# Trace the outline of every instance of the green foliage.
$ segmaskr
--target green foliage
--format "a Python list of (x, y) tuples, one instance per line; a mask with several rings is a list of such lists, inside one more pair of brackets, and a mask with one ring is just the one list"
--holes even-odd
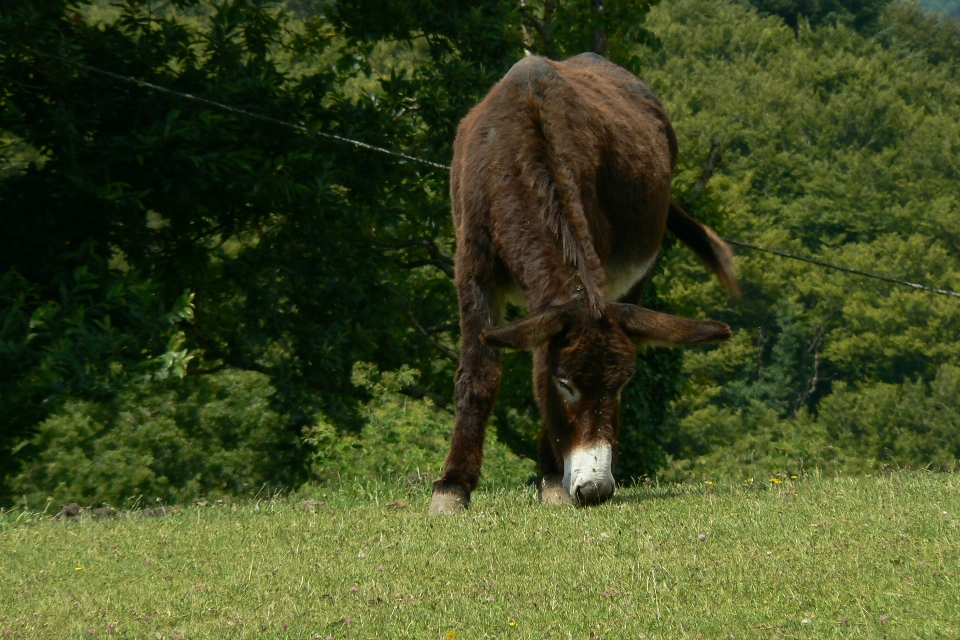
[[(408, 321), (412, 313), (421, 326), (445, 326), (456, 320), (455, 294), (448, 275), (453, 250), (445, 174), (437, 171), (126, 83), (38, 54), (35, 49), (209, 99), (431, 159), (447, 160), (458, 120), (520, 56), (526, 44), (520, 6), (513, 2), (457, 3), (300, 2), (287, 5), (274, 1), (72, 3), (54, 0), (19, 4), (0, 15), (0, 39), (10, 44), (0, 53), (0, 129), (11, 166), (0, 181), (0, 273), (10, 273), (4, 292), (5, 333), (21, 350), (8, 352), (7, 386), (0, 416), (11, 426), (0, 435), (0, 459), (68, 401), (105, 403), (145, 370), (189, 375), (228, 367), (270, 375), (279, 412), (290, 418), (278, 438), (290, 442), (322, 415), (342, 434), (359, 432), (366, 419), (360, 410), (366, 391), (350, 382), (353, 363), (365, 361), (393, 371), (408, 363), (423, 373), (418, 384), (448, 395), (454, 368)], [(620, 4), (599, 16), (575, 3), (563, 3), (549, 25), (557, 53), (575, 53), (601, 28), (614, 55), (626, 59), (645, 36), (641, 26), (651, 2)], [(57, 376), (36, 373), (45, 343), (30, 336), (30, 314), (38, 309), (96, 327), (51, 326), (46, 342), (60, 344)], [(497, 428), (517, 451), (529, 451), (526, 433), (535, 431), (530, 399), (517, 396), (503, 403)], [(168, 320), (186, 290), (192, 294), (193, 316)], [(435, 341), (455, 348), (455, 331), (443, 330)], [(301, 480), (306, 477), (306, 460), (291, 463)], [(80, 273), (88, 290), (71, 293)]]
[(882, 13), (891, 0), (746, 0), (761, 12), (779, 16), (795, 30), (803, 19), (811, 25), (830, 24), (843, 24), (859, 30), (874, 26)]
[(956, 0), (920, 0), (920, 6), (926, 11), (941, 14), (945, 16), (952, 17), (960, 19), (960, 1)]
[(586, 2), (567, 0), (535, 0), (521, 3), (519, 9), (524, 38), (524, 46), (530, 52), (556, 59), (562, 59), (587, 51), (592, 51), (606, 56), (618, 63), (635, 67), (637, 60), (635, 56), (637, 44), (656, 45), (656, 38), (644, 25), (648, 11), (661, 0), (629, 0), (607, 3), (596, 1)]
[[(6, 93), (3, 124), (49, 154), (52, 164), (5, 182), (5, 213), (14, 225), (2, 255), (26, 274), (33, 265), (60, 265), (48, 248), (98, 237), (100, 253), (121, 255), (125, 263), (163, 284), (160, 295), (178, 295), (184, 282), (197, 292), (197, 319), (186, 338), (212, 361), (276, 373), (281, 393), (302, 411), (310, 409), (311, 395), (319, 390), (325, 411), (349, 419), (350, 365), (359, 354), (397, 365), (408, 359), (428, 359), (429, 345), (396, 337), (404, 305), (393, 289), (416, 301), (425, 325), (447, 322), (453, 313), (452, 287), (423, 268), (413, 278), (403, 265), (423, 258), (426, 242), (449, 231), (445, 176), (381, 157), (163, 95), (157, 95), (46, 60), (29, 96)], [(42, 16), (26, 8), (4, 15), (5, 38), (58, 52), (55, 42), (85, 39), (99, 45), (81, 50), (87, 62), (231, 104), (255, 103), (260, 111), (397, 148), (417, 146), (419, 155), (446, 158), (457, 119), (521, 52), (490, 42), (477, 56), (498, 56), (500, 67), (477, 67), (473, 58), (415, 70), (380, 64), (368, 55), (376, 46), (333, 39), (322, 17), (301, 24), (278, 13), (278, 4), (223, 3), (198, 20), (133, 2), (119, 7), (116, 17), (87, 26), (62, 4), (48, 3)], [(2, 60), (10, 83), (39, 67), (29, 52), (14, 47)], [(47, 212), (23, 227), (26, 210)]]
[(460, 65), (468, 60), (500, 68), (506, 61), (503, 54), (519, 53), (520, 33), (516, 26), (517, 7), (514, 3), (501, 0), (479, 3), (456, 0), (452, 2), (437, 2), (433, 0), (416, 0), (400, 3), (387, 0), (336, 0), (331, 7), (332, 20), (349, 38), (361, 41), (373, 41), (393, 38), (402, 40), (418, 36), (426, 38), (435, 61), (447, 58), (447, 64), (455, 64), (460, 72), (468, 71)]
[[(57, 273), (51, 283), (33, 284), (13, 268), (0, 277), (0, 403), (0, 423), (5, 427), (0, 445), (0, 466), (9, 471), (16, 467), (9, 448), (69, 398), (83, 398), (96, 402), (108, 399), (132, 379), (143, 377), (160, 379), (183, 376), (192, 355), (183, 347), (184, 336), (178, 325), (194, 318), (190, 294), (182, 294), (168, 311), (156, 294), (158, 287), (135, 272), (122, 272), (108, 269), (89, 244), (61, 259), (61, 266), (76, 265), (72, 272)], [(54, 294), (46, 300), (44, 293)]]
[(960, 464), (960, 367), (944, 364), (930, 383), (906, 381), (899, 385), (879, 383), (864, 386), (855, 390), (836, 384), (834, 392), (820, 404), (820, 422), (838, 448), (860, 457), (866, 469), (875, 469), (880, 465), (897, 468), (928, 468), (939, 471), (957, 469)]
[[(792, 31), (777, 18), (761, 17), (737, 5), (680, 1), (653, 10), (648, 23), (663, 45), (648, 55), (647, 78), (666, 104), (680, 138), (682, 161), (677, 180), (680, 198), (699, 175), (713, 138), (722, 141), (722, 162), (705, 191), (688, 206), (696, 216), (714, 221), (721, 234), (870, 271), (960, 291), (960, 145), (960, 95), (955, 95), (956, 64), (948, 60), (933, 61), (925, 38), (903, 47), (902, 13), (886, 12), (877, 26), (880, 33), (901, 33), (885, 41), (864, 37), (842, 25)], [(744, 299), (730, 302), (687, 252), (671, 253), (655, 283), (666, 305), (689, 315), (720, 318), (733, 324), (736, 339), (713, 350), (690, 350), (683, 352), (685, 389), (674, 405), (676, 423), (664, 445), (673, 460), (669, 477), (719, 477), (726, 473), (788, 472), (801, 464), (851, 472), (889, 465), (950, 467), (952, 441), (920, 429), (908, 429), (925, 444), (904, 445), (902, 457), (887, 457), (882, 446), (860, 447), (853, 438), (836, 438), (825, 414), (835, 392), (866, 398), (877, 385), (930, 384), (946, 366), (960, 365), (957, 301), (743, 249), (738, 256)]]
[(805, 411), (789, 419), (782, 419), (776, 411), (759, 402), (753, 402), (749, 406), (735, 410), (709, 404), (687, 415), (681, 420), (673, 439), (676, 444), (676, 457), (672, 456), (659, 478), (665, 482), (678, 481), (729, 479), (755, 479), (764, 483), (770, 476), (781, 479), (801, 477), (814, 472), (829, 474), (856, 474), (872, 470), (878, 464), (867, 452), (847, 449), (835, 438), (831, 437), (823, 423), (812, 419)]
[(960, 57), (960, 2), (954, 3), (956, 14), (954, 20), (945, 20), (940, 16), (917, 10), (915, 6), (898, 3), (891, 4), (886, 11), (882, 24), (875, 37), (885, 47), (919, 53), (933, 64), (950, 63), (955, 67)]
[(9, 479), (12, 491), (34, 508), (42, 508), (49, 497), (55, 506), (75, 501), (82, 504), (124, 506), (137, 502), (188, 503), (201, 497), (216, 498), (254, 494), (266, 484), (276, 485), (284, 481), (282, 464), (290, 462), (289, 444), (281, 441), (286, 418), (271, 408), (272, 389), (264, 375), (249, 372), (225, 371), (213, 375), (186, 379), (146, 380), (129, 385), (106, 402), (70, 401), (40, 425), (35, 435), (18, 447), (31, 453), (20, 472)]
[[(5, 337), (14, 329), (22, 347), (35, 309), (60, 309), (58, 316), (99, 322), (87, 354), (64, 342), (61, 350), (82, 362), (62, 372), (57, 402), (40, 403), (51, 394), (43, 389), (3, 394), (4, 413), (19, 416), (0, 438), (2, 452), (49, 415), (69, 396), (91, 399), (86, 380), (120, 359), (124, 372), (168, 353), (180, 358), (167, 364), (193, 373), (227, 366), (270, 374), (294, 438), (320, 409), (344, 428), (358, 428), (356, 406), (362, 395), (349, 381), (353, 361), (366, 358), (395, 368), (405, 362), (423, 363), (430, 384), (448, 384), (453, 367), (433, 367), (433, 348), (407, 327), (405, 308), (414, 301), (423, 325), (444, 324), (456, 316), (452, 285), (435, 267), (409, 268), (433, 247), (450, 252), (446, 176), (426, 169), (130, 85), (33, 54), (23, 44), (228, 104), (251, 105), (260, 112), (439, 159), (446, 158), (457, 118), (505, 68), (477, 68), (473, 58), (416, 71), (387, 65), (372, 69), (368, 46), (331, 37), (328, 21), (292, 19), (275, 3), (238, 1), (182, 7), (130, 2), (85, 17), (66, 2), (23, 3), (0, 16), (0, 38), (9, 43), (0, 56), (0, 126), (45, 158), (0, 180), (0, 273), (5, 273)], [(176, 322), (183, 340), (150, 329), (187, 289), (194, 293), (195, 316)], [(25, 358), (10, 351), (9, 390), (29, 386), (30, 361), (42, 358), (41, 342), (33, 339)], [(72, 293), (76, 274), (95, 274), (102, 286), (82, 300)], [(120, 279), (128, 292), (117, 308), (95, 307), (118, 291), (111, 281)], [(514, 58), (519, 54), (497, 49), (497, 56)], [(92, 333), (83, 329), (74, 344)]]
[(878, 383), (852, 389), (841, 383), (818, 405), (819, 415), (816, 420), (804, 410), (789, 418), (784, 418), (769, 406), (757, 401), (737, 410), (706, 403), (683, 418), (673, 439), (677, 447), (676, 456), (661, 476), (664, 480), (786, 477), (808, 473), (815, 470), (831, 474), (853, 474), (894, 469), (929, 469), (939, 471), (955, 471), (960, 465), (960, 368), (945, 364), (930, 384), (907, 381), (899, 385)]
[(0, 131), (0, 179), (25, 171), (31, 165), (42, 165), (45, 159), (43, 155), (20, 139), (7, 132)]
[[(431, 401), (411, 399), (399, 393), (402, 387), (416, 383), (420, 373), (405, 367), (396, 372), (379, 373), (372, 363), (356, 363), (351, 380), (370, 394), (370, 399), (360, 411), (365, 425), (357, 434), (341, 434), (333, 424), (321, 418), (316, 424), (304, 430), (305, 442), (315, 450), (312, 460), (313, 473), (319, 482), (327, 484), (387, 480), (404, 480), (413, 475), (425, 481), (441, 475), (443, 462), (448, 450), (453, 427), (453, 416), (435, 407)], [(483, 486), (512, 488), (529, 480), (534, 472), (532, 460), (516, 457), (492, 435), (487, 438), (484, 455)]]
[[(685, 1), (584, 2), (386, 2), (371, 0), (72, 2), (17, 2), (0, 19), (0, 174), (0, 467), (26, 484), (62, 433), (137, 450), (124, 435), (107, 436), (123, 403), (164, 406), (172, 395), (203, 403), (204, 374), (230, 369), (269, 376), (274, 455), (246, 477), (296, 484), (318, 473), (399, 473), (421, 463), (436, 470), (449, 426), (447, 416), (397, 394), (411, 385), (447, 396), (455, 366), (435, 345), (456, 350), (456, 306), (449, 257), (454, 251), (445, 173), (105, 77), (33, 52), (34, 48), (192, 94), (437, 161), (447, 160), (458, 120), (525, 51), (560, 57), (594, 48), (636, 72), (663, 98), (682, 145), (673, 198), (724, 234), (891, 275), (960, 290), (960, 106), (957, 25), (907, 4), (850, 0)], [(745, 300), (731, 303), (687, 250), (667, 240), (646, 303), (656, 309), (731, 322), (738, 338), (716, 349), (645, 353), (624, 396), (620, 479), (653, 475), (669, 454), (675, 478), (705, 460), (732, 473), (741, 465), (787, 470), (815, 464), (843, 470), (872, 469), (878, 464), (949, 467), (955, 450), (945, 434), (912, 424), (899, 436), (880, 420), (870, 448), (841, 433), (868, 433), (837, 407), (880, 406), (877, 394), (915, 399), (929, 422), (944, 403), (932, 389), (960, 363), (956, 302), (746, 251), (739, 256)], [(491, 428), (495, 477), (502, 443), (515, 453), (534, 456), (538, 428), (526, 353), (505, 356), (504, 386)], [(720, 140), (722, 160), (705, 190), (698, 187), (714, 139)], [(359, 361), (395, 373), (356, 379)], [(206, 479), (193, 489), (180, 480), (173, 497), (208, 491)], [(63, 486), (101, 496), (65, 475)], [(37, 493), (60, 482), (52, 477), (35, 481)], [(120, 492), (146, 485), (110, 479)], [(407, 453), (398, 446), (405, 437), (421, 443)], [(300, 447), (304, 426), (317, 450)]]

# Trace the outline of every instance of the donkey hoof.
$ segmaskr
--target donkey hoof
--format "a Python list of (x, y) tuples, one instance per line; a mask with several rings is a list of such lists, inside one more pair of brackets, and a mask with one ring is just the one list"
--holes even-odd
[(470, 500), (470, 492), (460, 484), (439, 480), (434, 482), (433, 487), (433, 494), (429, 512), (431, 515), (438, 514), (453, 514), (461, 512), (469, 506)]
[(539, 490), (539, 496), (541, 504), (564, 505), (573, 505), (574, 503), (570, 496), (562, 484), (561, 476), (557, 475), (548, 475), (541, 478)]

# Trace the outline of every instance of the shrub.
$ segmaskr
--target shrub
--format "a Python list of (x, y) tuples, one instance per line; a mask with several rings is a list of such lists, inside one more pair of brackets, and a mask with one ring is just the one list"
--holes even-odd
[[(171, 306), (164, 303), (157, 284), (135, 271), (110, 270), (106, 260), (98, 254), (94, 243), (87, 243), (63, 257), (64, 269), (51, 275), (41, 284), (29, 280), (13, 268), (0, 274), (0, 450), (0, 470), (16, 475), (20, 461), (13, 453), (14, 445), (35, 435), (37, 426), (63, 408), (66, 401), (82, 399), (92, 403), (107, 402), (133, 380), (148, 376), (156, 378), (181, 377), (193, 355), (183, 348), (184, 334), (180, 324), (193, 318), (192, 294), (186, 291)], [(9, 500), (11, 487), (0, 484), (0, 505)]]
[(872, 469), (882, 466), (910, 468), (928, 468), (939, 471), (952, 471), (957, 469), (960, 456), (960, 366), (942, 365), (933, 381), (929, 383), (907, 381), (900, 385), (879, 383), (852, 389), (838, 383), (833, 393), (820, 403), (820, 419), (830, 437), (840, 446), (870, 461)]
[(693, 480), (727, 477), (763, 477), (769, 475), (795, 475), (815, 468), (824, 472), (849, 474), (880, 471), (891, 468), (956, 471), (960, 457), (960, 367), (942, 364), (935, 379), (929, 383), (907, 381), (901, 384), (877, 383), (855, 387), (836, 382), (833, 392), (822, 400), (816, 419), (802, 409), (795, 417), (781, 418), (776, 411), (755, 400), (745, 409), (734, 410), (709, 404), (693, 411), (680, 420), (675, 440), (684, 443), (660, 477), (664, 481)]
[[(371, 397), (361, 410), (365, 426), (357, 433), (343, 433), (327, 420), (322, 419), (305, 431), (305, 441), (316, 450), (313, 456), (313, 473), (321, 483), (379, 479), (388, 480), (403, 479), (415, 473), (423, 477), (439, 477), (448, 450), (454, 423), (453, 415), (436, 408), (430, 400), (415, 400), (401, 394), (400, 389), (417, 381), (420, 373), (406, 366), (395, 372), (378, 372), (374, 364), (358, 363), (353, 367), (352, 380), (355, 385), (367, 390)], [(481, 483), (488, 486), (501, 487), (515, 486), (528, 480), (534, 472), (534, 462), (515, 455), (495, 437), (493, 430), (488, 430)]]
[(15, 495), (22, 495), (34, 508), (50, 497), (56, 505), (71, 502), (119, 505), (138, 498), (181, 504), (202, 497), (228, 497), (257, 491), (264, 484), (282, 477), (283, 458), (278, 434), (282, 434), (286, 418), (270, 409), (270, 398), (274, 391), (262, 374), (227, 369), (214, 375), (162, 380), (140, 381), (127, 387), (108, 402), (70, 401), (40, 425), (35, 435), (18, 446), (18, 451), (25, 459), (19, 473), (8, 480)]
[(722, 478), (744, 478), (799, 475), (813, 469), (829, 472), (841, 469), (849, 471), (852, 465), (845, 452), (840, 450), (828, 437), (823, 427), (804, 412), (791, 419), (779, 419), (777, 412), (755, 400), (747, 408), (736, 410), (707, 405), (681, 420), (676, 439), (687, 444), (659, 476), (664, 481), (697, 481)]

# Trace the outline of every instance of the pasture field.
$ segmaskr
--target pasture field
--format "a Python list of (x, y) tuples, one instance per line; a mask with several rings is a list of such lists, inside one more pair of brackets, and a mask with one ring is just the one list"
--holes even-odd
[[(620, 491), (610, 504), (583, 510), (538, 505), (533, 489), (476, 493), (470, 511), (454, 517), (428, 517), (428, 489), (379, 485), (233, 504), (195, 505), (163, 518), (57, 521), (45, 516), (8, 512), (0, 517), (0, 631), (12, 638), (336, 638), (604, 638), (959, 638), (960, 630), (960, 475), (896, 473), (861, 478), (760, 478), (744, 483), (638, 487)], [(307, 498), (324, 504), (303, 505)]]

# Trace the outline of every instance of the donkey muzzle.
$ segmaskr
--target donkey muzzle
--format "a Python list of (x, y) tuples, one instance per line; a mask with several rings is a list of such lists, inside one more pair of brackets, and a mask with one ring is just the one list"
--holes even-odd
[(615, 482), (612, 473), (612, 449), (609, 444), (600, 443), (595, 445), (574, 449), (564, 460), (564, 468), (563, 485), (575, 503), (581, 506), (603, 503), (614, 494)]

